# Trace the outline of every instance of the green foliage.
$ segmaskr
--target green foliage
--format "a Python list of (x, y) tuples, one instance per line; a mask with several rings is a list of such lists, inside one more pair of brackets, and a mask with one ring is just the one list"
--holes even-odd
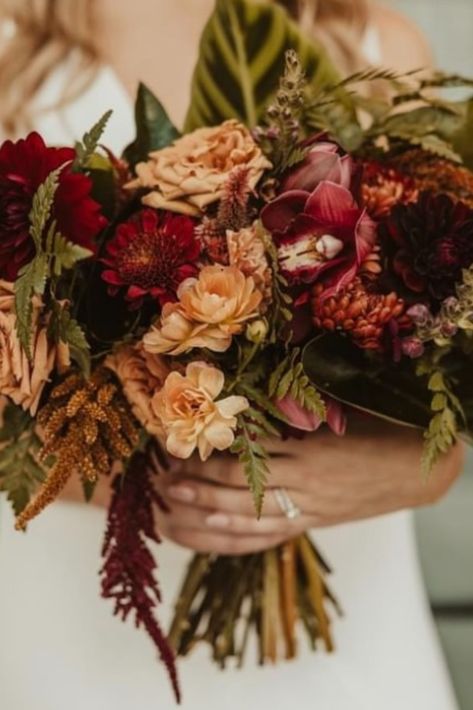
[(343, 403), (392, 422), (425, 429), (429, 426), (431, 414), (429, 392), (423, 380), (417, 376), (411, 361), (404, 361), (398, 364), (390, 363), (371, 357), (364, 351), (352, 344), (348, 339), (336, 334), (327, 334), (315, 338), (305, 347), (302, 357), (305, 372), (312, 383), (323, 393)]
[(82, 140), (75, 143), (76, 158), (73, 165), (74, 171), (85, 170), (89, 167), (89, 162), (96, 150), (108, 122), (113, 112), (109, 110), (98, 120), (90, 130), (84, 134)]
[[(458, 399), (452, 391), (443, 374), (440, 370), (435, 370), (429, 375), (428, 388), (433, 395), (431, 403), (432, 417), (428, 428), (424, 435), (425, 441), (424, 450), (422, 458), (422, 471), (426, 476), (430, 473), (442, 454), (446, 454), (456, 441), (458, 434), (458, 418), (464, 419), (463, 409)], [(421, 363), (418, 369), (418, 374), (422, 375), (426, 371)]]
[(190, 107), (185, 124), (185, 130), (190, 131), (202, 126), (216, 125), (227, 119), (235, 118), (252, 128), (264, 117), (266, 109), (278, 88), (279, 81), (284, 72), (285, 54), (288, 50), (294, 50), (299, 57), (304, 72), (309, 82), (316, 87), (339, 80), (337, 74), (323, 48), (301, 32), (300, 27), (290, 19), (286, 11), (275, 3), (269, 3), (264, 0), (217, 0), (215, 9), (202, 36), (200, 55), (194, 75)]
[(140, 83), (135, 104), (136, 139), (124, 150), (124, 157), (133, 168), (137, 163), (147, 160), (149, 153), (166, 147), (179, 137), (179, 132), (172, 123), (162, 104), (144, 84)]
[(273, 277), (272, 282), (272, 306), (270, 314), (268, 341), (273, 344), (284, 342), (289, 342), (291, 335), (290, 325), (293, 318), (291, 307), (294, 301), (288, 292), (288, 283), (284, 276), (280, 273), (279, 261), (277, 249), (270, 234), (265, 232), (262, 237), (265, 245), (265, 249), (269, 259)]
[(61, 342), (67, 344), (70, 349), (71, 358), (78, 364), (86, 377), (89, 376), (91, 368), (90, 353), (90, 348), (83, 330), (77, 321), (72, 317), (69, 308), (56, 302), (53, 305), (48, 335), (57, 343)]
[(3, 425), (0, 431), (0, 441), (2, 445), (0, 449), (0, 491), (6, 493), (16, 516), (22, 512), (39, 486), (45, 480), (45, 473), (43, 467), (37, 462), (37, 454), (41, 447), (41, 443), (34, 430), (34, 420), (19, 407), (8, 403), (3, 414)]
[(44, 292), (47, 280), (48, 270), (48, 260), (44, 252), (36, 255), (33, 261), (23, 267), (20, 271), (14, 286), (15, 289), (16, 331), (21, 344), (28, 358), (31, 359), (32, 314), (33, 310), (32, 300), (35, 294), (42, 295)]
[[(21, 344), (30, 360), (31, 358), (32, 317), (33, 310), (32, 300), (35, 295), (44, 296), (48, 279), (55, 281), (61, 276), (64, 270), (71, 269), (80, 261), (91, 256), (92, 252), (68, 241), (56, 230), (56, 221), (51, 219), (55, 195), (59, 184), (59, 177), (62, 167), (50, 173), (35, 193), (29, 217), (30, 223), (30, 234), (34, 242), (36, 252), (34, 258), (20, 270), (18, 277), (15, 282), (15, 296), (16, 330)], [(50, 290), (54, 293), (54, 287)]]
[(253, 498), (258, 517), (261, 516), (266, 486), (269, 473), (269, 456), (265, 448), (261, 445), (260, 440), (268, 435), (267, 423), (264, 416), (254, 408), (246, 411), (238, 417), (239, 431), (231, 449), (232, 453), (237, 455), (242, 466)]
[(304, 365), (300, 359), (301, 353), (300, 349), (295, 348), (289, 356), (283, 360), (272, 374), (269, 381), (269, 397), (278, 400), (283, 399), (289, 395), (302, 407), (308, 411), (317, 415), (324, 421), (326, 418), (326, 406), (320, 394), (314, 385), (310, 381), (304, 370)]

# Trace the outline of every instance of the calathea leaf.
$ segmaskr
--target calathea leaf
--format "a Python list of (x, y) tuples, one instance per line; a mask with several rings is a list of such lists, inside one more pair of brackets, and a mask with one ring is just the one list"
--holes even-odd
[(424, 379), (417, 376), (410, 362), (405, 365), (400, 365), (390, 362), (387, 367), (371, 359), (360, 349), (350, 343), (348, 339), (338, 335), (329, 334), (320, 336), (309, 343), (303, 352), (303, 363), (305, 372), (315, 386), (324, 393), (348, 405), (379, 417), (401, 424), (426, 429), (429, 425), (431, 417), (431, 394)]
[(135, 104), (136, 139), (124, 150), (124, 157), (131, 166), (135, 166), (138, 162), (146, 160), (151, 151), (159, 150), (169, 145), (179, 136), (179, 132), (172, 123), (162, 104), (144, 84), (140, 83)]
[(190, 131), (203, 126), (216, 125), (227, 119), (235, 118), (253, 128), (263, 116), (266, 108), (278, 87), (280, 78), (284, 72), (286, 50), (292, 49), (297, 52), (309, 81), (313, 86), (336, 83), (338, 77), (324, 50), (303, 34), (297, 24), (290, 20), (285, 10), (274, 3), (269, 3), (264, 0), (217, 0), (215, 9), (202, 36), (200, 55), (194, 74), (190, 108), (185, 123), (185, 130)]

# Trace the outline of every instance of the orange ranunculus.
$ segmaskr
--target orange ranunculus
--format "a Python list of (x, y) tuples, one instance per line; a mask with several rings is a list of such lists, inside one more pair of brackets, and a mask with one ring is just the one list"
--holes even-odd
[(228, 449), (234, 441), (234, 431), (237, 425), (237, 415), (247, 409), (249, 405), (247, 398), (236, 396), (230, 396), (221, 400), (217, 400), (224, 386), (224, 374), (218, 369), (203, 362), (192, 362), (187, 366), (185, 375), (173, 371), (168, 377), (163, 388), (153, 399), (153, 407), (162, 421), (166, 434), (166, 448), (171, 455), (183, 459), (188, 459), (197, 448), (203, 461), (207, 460), (214, 449), (222, 451)]
[(216, 352), (225, 352), (230, 346), (232, 337), (242, 332), (247, 322), (258, 317), (263, 294), (256, 288), (253, 277), (247, 277), (236, 267), (215, 265), (202, 268), (198, 278), (185, 280), (178, 291), (179, 303), (166, 305), (163, 310), (159, 325), (152, 328), (144, 338), (144, 347), (150, 353), (177, 355), (196, 347), (207, 348)]
[(148, 161), (140, 163), (136, 166), (137, 178), (126, 186), (131, 189), (143, 188), (151, 190), (143, 198), (143, 203), (154, 208), (167, 210), (193, 216), (197, 216), (210, 205), (222, 198), (224, 188), (232, 171), (242, 166), (248, 169), (249, 185), (252, 190), (265, 172), (271, 165), (255, 142), (249, 130), (242, 124), (235, 120), (229, 120), (218, 126), (199, 129), (175, 141), (171, 146), (151, 153)]
[(157, 437), (163, 436), (163, 429), (161, 421), (152, 408), (151, 401), (154, 395), (160, 391), (170, 371), (163, 359), (156, 355), (146, 352), (141, 345), (126, 345), (106, 358), (105, 365), (115, 373), (121, 384), (125, 395), (135, 416), (148, 433)]

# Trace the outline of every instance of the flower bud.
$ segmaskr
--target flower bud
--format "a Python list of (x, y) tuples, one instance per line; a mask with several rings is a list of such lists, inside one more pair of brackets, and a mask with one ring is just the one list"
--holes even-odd
[(402, 340), (402, 350), (404, 354), (412, 359), (416, 359), (420, 357), (424, 354), (425, 350), (425, 346), (419, 338), (414, 337), (410, 337)]
[(251, 342), (258, 345), (263, 343), (268, 333), (268, 325), (265, 319), (259, 319), (254, 321), (247, 326), (246, 333), (246, 338)]

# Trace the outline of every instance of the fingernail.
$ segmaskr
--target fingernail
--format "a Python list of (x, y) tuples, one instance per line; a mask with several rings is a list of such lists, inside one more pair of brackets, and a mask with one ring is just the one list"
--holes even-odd
[(217, 513), (211, 515), (206, 518), (206, 525), (213, 528), (226, 528), (230, 525), (230, 520), (229, 516), (222, 514)]
[(168, 489), (169, 496), (172, 498), (181, 502), (185, 502), (189, 503), (194, 501), (196, 497), (196, 493), (194, 489), (184, 486), (170, 486)]

